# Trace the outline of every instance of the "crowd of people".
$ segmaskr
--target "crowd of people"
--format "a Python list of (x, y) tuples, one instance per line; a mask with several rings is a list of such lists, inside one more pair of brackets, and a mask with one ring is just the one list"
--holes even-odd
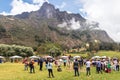
[[(103, 74), (103, 72), (110, 73), (111, 73), (112, 70), (117, 71), (119, 71), (119, 60), (116, 58), (111, 59), (107, 58), (92, 59), (80, 58), (75, 58), (75, 59), (71, 56), (66, 57), (68, 58), (56, 58), (58, 59), (50, 58), (46, 58), (46, 59), (41, 57), (41, 58), (38, 59), (37, 62), (39, 66), (39, 70), (42, 71), (43, 71), (43, 67), (44, 65), (42, 64), (45, 64), (45, 66), (48, 71), (48, 75), (49, 79), (51, 77), (53, 77), (54, 79), (53, 66), (56, 67), (56, 68), (58, 72), (62, 72), (62, 69), (62, 68), (66, 67), (70, 68), (71, 70), (71, 67), (74, 71), (74, 76), (80, 76), (80, 71), (84, 65), (86, 68), (86, 76), (92, 75), (91, 74), (91, 68), (95, 67), (96, 69), (96, 73), (99, 74), (99, 73)], [(26, 58), (23, 60), (24, 68), (25, 72), (26, 70), (28, 71), (29, 69), (30, 73), (35, 73), (35, 60), (33, 59), (32, 58), (29, 62), (28, 58)], [(65, 66), (64, 67), (61, 68), (61, 66)]]

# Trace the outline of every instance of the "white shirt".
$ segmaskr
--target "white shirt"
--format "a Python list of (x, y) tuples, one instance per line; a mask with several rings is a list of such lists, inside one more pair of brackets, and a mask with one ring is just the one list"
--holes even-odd
[(52, 63), (48, 63), (47, 65), (47, 69), (52, 69)]
[(89, 60), (88, 62), (87, 60), (86, 65), (87, 68), (90, 67), (91, 62)]
[(117, 63), (117, 60), (115, 60), (113, 61), (114, 65), (117, 65), (118, 61)]

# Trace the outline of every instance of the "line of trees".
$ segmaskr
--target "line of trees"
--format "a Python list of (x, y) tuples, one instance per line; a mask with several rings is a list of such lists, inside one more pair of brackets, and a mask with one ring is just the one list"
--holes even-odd
[(93, 50), (97, 51), (102, 50), (109, 50), (116, 51), (120, 51), (120, 43), (110, 43), (104, 42), (98, 43), (90, 42), (89, 44), (88, 51), (93, 51)]
[(42, 44), (37, 48), (37, 52), (38, 54), (37, 55), (43, 54), (47, 54), (54, 57), (57, 56), (61, 55), (62, 51), (62, 47), (58, 44), (53, 43), (49, 42), (45, 42), (47, 43)]
[(100, 44), (99, 47), (100, 50), (109, 50), (116, 51), (120, 51), (120, 43), (106, 43), (104, 42)]
[(10, 57), (11, 56), (18, 55), (24, 57), (28, 56), (32, 56), (33, 54), (33, 49), (30, 47), (21, 46), (17, 45), (12, 45), (0, 44), (0, 56)]

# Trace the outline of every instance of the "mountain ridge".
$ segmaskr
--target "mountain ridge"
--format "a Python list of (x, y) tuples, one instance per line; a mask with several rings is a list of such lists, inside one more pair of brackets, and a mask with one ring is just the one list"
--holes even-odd
[[(45, 42), (45, 41), (49, 41), (55, 43), (57, 43), (64, 46), (64, 47), (68, 47), (70, 48), (72, 47), (81, 45), (83, 43), (90, 42), (88, 41), (93, 41), (96, 39), (102, 42), (114, 42), (108, 35), (104, 30), (95, 29), (99, 27), (99, 23), (92, 21), (90, 21), (82, 17), (80, 14), (76, 14), (72, 13), (70, 14), (65, 11), (60, 11), (59, 9), (55, 9), (54, 5), (50, 4), (46, 2), (47, 3), (44, 3), (38, 11), (33, 11), (29, 13), (27, 12), (13, 16), (1, 16), (0, 19), (0, 27), (1, 27), (7, 31), (3, 33), (6, 35), (9, 35), (7, 39), (8, 39), (8, 43), (3, 40), (5, 39), (0, 36), (0, 43), (17, 44), (29, 46), (35, 46)], [(3, 34), (2, 36), (4, 36)]]

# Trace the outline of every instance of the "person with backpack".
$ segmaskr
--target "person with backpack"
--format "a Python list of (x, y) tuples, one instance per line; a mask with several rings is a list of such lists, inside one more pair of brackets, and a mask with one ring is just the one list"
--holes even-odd
[(76, 75), (79, 76), (79, 70), (78, 72), (79, 64), (79, 63), (77, 59), (76, 58), (73, 64), (74, 71), (75, 73), (75, 77)]
[(34, 60), (32, 58), (30, 62), (29, 61), (30, 73), (35, 73), (34, 64)]

